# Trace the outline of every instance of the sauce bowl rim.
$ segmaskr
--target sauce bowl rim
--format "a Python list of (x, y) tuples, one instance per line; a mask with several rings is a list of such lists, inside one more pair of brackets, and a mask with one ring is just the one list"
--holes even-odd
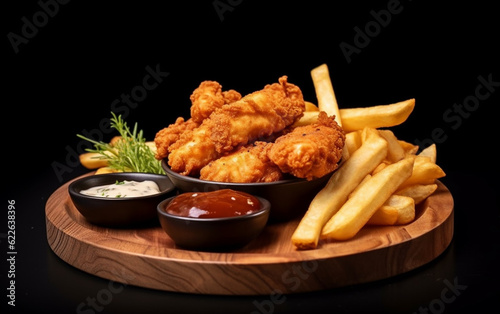
[(213, 218), (187, 217), (168, 213), (165, 211), (166, 205), (179, 195), (175, 195), (164, 200), (159, 203), (157, 207), (157, 213), (167, 218), (172, 219), (183, 221), (198, 222), (212, 222), (231, 221), (236, 220), (249, 219), (254, 217), (263, 215), (271, 211), (271, 205), (269, 201), (265, 198), (258, 196), (252, 195), (257, 198), (261, 204), (261, 208), (258, 210), (249, 214), (246, 214), (238, 216), (219, 217)]
[[(95, 174), (83, 177), (71, 182), (68, 188), (69, 194), (77, 197), (90, 199), (98, 201), (114, 201), (123, 202), (137, 200), (144, 200), (152, 198), (157, 198), (160, 196), (170, 193), (176, 189), (175, 185), (171, 181), (166, 175), (160, 174), (136, 172), (119, 172), (117, 173)], [(148, 179), (144, 179), (140, 181), (148, 180), (153, 181), (157, 184), (160, 190), (158, 193), (143, 196), (123, 197), (104, 197), (88, 195), (81, 193), (83, 189), (77, 187), (90, 180), (102, 181), (106, 181), (112, 177), (124, 177), (123, 180), (139, 180), (139, 177), (151, 177)], [(162, 189), (158, 181), (162, 181), (165, 180), (169, 182), (169, 187)], [(113, 184), (111, 183), (99, 183), (102, 184)], [(93, 187), (98, 185), (90, 185)]]

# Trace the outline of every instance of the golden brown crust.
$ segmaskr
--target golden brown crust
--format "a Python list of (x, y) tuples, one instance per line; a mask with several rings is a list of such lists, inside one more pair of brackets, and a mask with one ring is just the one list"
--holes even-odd
[(203, 166), (238, 147), (281, 131), (292, 124), (302, 116), (305, 109), (305, 105), (300, 89), (294, 85), (287, 82), (286, 76), (280, 78), (280, 82), (268, 85), (263, 89), (250, 94), (236, 101), (218, 108), (196, 128), (190, 132), (185, 133), (175, 144), (171, 145), (169, 157), (169, 164), (174, 171), (184, 174), (193, 175), (197, 174)]
[(273, 182), (281, 179), (283, 175), (279, 168), (269, 160), (267, 153), (272, 144), (258, 141), (251, 144), (242, 146), (222, 157), (209, 163), (209, 164), (201, 169), (200, 174), (200, 179), (222, 182), (237, 182), (241, 183), (260, 182)]
[(154, 140), (156, 146), (157, 152), (155, 157), (160, 160), (166, 158), (175, 146), (172, 145), (183, 137), (189, 137), (189, 134), (202, 123), (205, 119), (209, 117), (212, 112), (224, 105), (241, 99), (241, 94), (234, 90), (222, 91), (222, 87), (218, 82), (212, 81), (203, 81), (193, 92), (190, 97), (191, 103), (191, 117), (187, 120), (181, 117), (177, 118), (175, 122), (157, 133)]
[(193, 92), (190, 97), (190, 99), (192, 104), (190, 109), (191, 117), (195, 122), (200, 123), (211, 115), (216, 109), (221, 107), (224, 105), (241, 99), (241, 94), (233, 90), (223, 92), (222, 87), (217, 81), (203, 81)]
[(310, 125), (298, 127), (291, 132), (278, 138), (270, 150), (269, 155), (270, 160), (276, 164), (283, 172), (288, 173), (300, 178), (305, 178), (309, 180), (323, 176), (331, 172), (336, 169), (341, 158), (345, 139), (345, 135), (342, 129), (334, 120), (334, 116), (328, 117), (325, 112), (320, 112), (318, 122)]
[(190, 131), (199, 126), (199, 124), (190, 119), (186, 121), (182, 117), (178, 117), (174, 123), (164, 128), (156, 133), (154, 140), (156, 146), (156, 150), (155, 159), (161, 160), (167, 157), (169, 153), (169, 149), (171, 145), (178, 141), (183, 133)]
[(263, 89), (271, 92), (272, 94), (281, 96), (278, 98), (272, 99), (280, 105), (275, 104), (275, 111), (283, 120), (287, 126), (292, 125), (302, 117), (305, 110), (305, 103), (301, 89), (296, 85), (288, 83), (288, 76), (283, 76), (279, 78), (279, 83), (269, 84)]

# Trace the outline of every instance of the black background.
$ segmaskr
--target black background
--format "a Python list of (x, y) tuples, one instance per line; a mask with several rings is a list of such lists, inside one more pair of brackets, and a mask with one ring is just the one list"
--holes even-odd
[[(393, 128), (398, 137), (413, 143), (427, 143), (439, 129), (443, 133), (437, 138), (438, 162), (448, 175), (443, 180), (453, 193), (456, 205), (456, 235), (451, 247), (435, 262), (407, 275), (376, 283), (311, 294), (291, 296), (272, 312), (313, 311), (325, 307), (332, 313), (356, 312), (361, 310), (412, 313), (436, 298), (443, 288), (443, 279), (456, 279), (469, 287), (445, 310), (464, 312), (495, 304), (498, 296), (498, 236), (499, 222), (498, 175), (496, 145), (500, 76), (498, 64), (498, 25), (494, 3), (482, 1), (440, 4), (414, 0), (329, 3), (322, 1), (211, 1), (162, 3), (150, 1), (109, 3), (76, 1), (49, 7), (53, 16), (43, 15), (42, 0), (4, 4), (2, 11), (3, 31), (3, 120), (2, 127), (5, 194), (3, 198), (5, 213), (8, 200), (16, 200), (17, 262), (17, 310), (46, 311), (71, 313), (88, 296), (96, 295), (108, 282), (83, 273), (66, 264), (51, 252), (45, 237), (44, 206), (48, 197), (60, 185), (86, 172), (74, 159), (84, 146), (76, 135), (87, 131), (106, 140), (115, 135), (103, 132), (99, 122), (111, 116), (112, 103), (141, 85), (149, 67), (169, 74), (133, 108), (127, 108), (126, 121), (143, 129), (147, 139), (153, 139), (156, 132), (189, 112), (191, 92), (204, 80), (217, 80), (226, 89), (235, 89), (244, 94), (257, 90), (285, 75), (302, 89), (306, 100), (317, 102), (309, 70), (323, 63), (328, 65), (339, 105), (344, 108), (386, 104), (412, 98), (416, 99), (415, 111), (403, 125)], [(256, 309), (252, 302), (266, 297), (220, 297), (173, 294), (127, 286), (103, 311), (108, 313), (149, 312), (175, 312), (182, 307), (186, 313), (200, 309), (222, 313), (250, 313)], [(342, 44), (356, 45), (357, 28), (371, 34), (349, 61), (341, 49)], [(13, 45), (9, 38), (22, 35), (27, 22), (39, 17), (37, 31), (24, 43)], [(495, 82), (489, 89), (481, 88), (484, 98), (473, 103), (481, 78)], [(373, 17), (396, 5), (385, 27)], [(6, 252), (6, 213), (1, 216), (2, 251)], [(213, 3), (225, 4), (227, 9), (218, 13)], [(6, 276), (0, 271), (2, 288), (8, 284)], [(8, 300), (1, 297), (2, 309)], [(475, 106), (463, 107), (464, 101)]]

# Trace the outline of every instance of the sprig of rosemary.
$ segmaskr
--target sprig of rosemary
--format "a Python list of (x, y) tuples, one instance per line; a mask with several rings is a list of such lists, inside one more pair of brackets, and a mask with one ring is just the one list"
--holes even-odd
[(86, 151), (100, 154), (102, 159), (107, 160), (110, 168), (124, 172), (140, 172), (160, 174), (165, 173), (161, 165), (160, 161), (155, 158), (155, 154), (146, 143), (142, 130), (138, 131), (138, 126), (136, 122), (132, 131), (120, 115), (116, 116), (115, 112), (111, 112), (112, 116), (111, 120), (111, 127), (117, 130), (122, 139), (112, 144), (94, 140), (78, 134), (77, 136), (94, 144), (95, 149), (86, 149)]

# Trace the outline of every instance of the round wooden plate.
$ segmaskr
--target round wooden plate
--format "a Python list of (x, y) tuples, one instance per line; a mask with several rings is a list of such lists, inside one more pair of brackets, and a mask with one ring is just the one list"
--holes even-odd
[(94, 275), (121, 283), (168, 291), (202, 294), (233, 295), (260, 295), (276, 293), (300, 293), (345, 286), (373, 281), (401, 274), (426, 264), (441, 254), (449, 245), (453, 237), (453, 198), (447, 187), (438, 181), (438, 190), (424, 202), (417, 206), (417, 216), (414, 222), (403, 226), (364, 227), (352, 240), (344, 241), (320, 242), (320, 247), (314, 250), (297, 251), (291, 243), (290, 238), (300, 220), (269, 224), (259, 237), (243, 248), (229, 252), (209, 252), (191, 251), (178, 248), (158, 224), (138, 229), (110, 229), (96, 226), (87, 222), (74, 207), (67, 191), (69, 182), (61, 186), (51, 195), (46, 204), (46, 222), (48, 243), (53, 251), (63, 260), (77, 268)]

